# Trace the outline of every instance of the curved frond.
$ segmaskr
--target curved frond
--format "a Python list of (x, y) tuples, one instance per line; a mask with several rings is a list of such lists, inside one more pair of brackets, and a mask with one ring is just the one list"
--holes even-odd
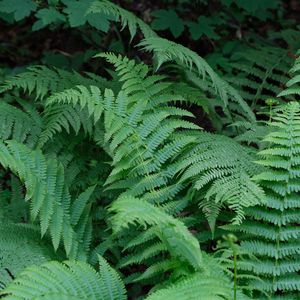
[(204, 80), (207, 75), (208, 79), (208, 83), (210, 81), (217, 94), (223, 102), (226, 107), (229, 100), (236, 102), (240, 107), (244, 114), (250, 120), (255, 120), (255, 116), (247, 104), (235, 89), (227, 82), (219, 77), (219, 76), (208, 64), (205, 60), (196, 53), (189, 49), (177, 43), (158, 37), (151, 37), (143, 40), (140, 45), (143, 49), (154, 53), (160, 67), (164, 62), (174, 61), (186, 67), (191, 70), (194, 70), (197, 75)]
[(32, 265), (38, 265), (55, 258), (56, 256), (49, 246), (47, 242), (40, 239), (39, 231), (36, 227), (24, 224), (15, 224), (7, 222), (7, 220), (1, 220), (0, 231), (0, 289), (4, 288), (12, 280), (25, 268)]
[(117, 232), (124, 228), (128, 227), (131, 224), (141, 225), (145, 227), (149, 225), (157, 227), (157, 234), (167, 247), (171, 255), (172, 256), (180, 260), (187, 262), (193, 266), (196, 270), (201, 268), (202, 264), (201, 253), (198, 242), (191, 234), (184, 225), (183, 223), (164, 212), (161, 208), (156, 207), (142, 200), (127, 196), (122, 196), (112, 204), (110, 211), (117, 213), (112, 219), (114, 230)]
[(71, 224), (70, 215), (71, 198), (67, 187), (65, 181), (64, 169), (61, 163), (54, 159), (47, 160), (40, 150), (32, 150), (23, 145), (13, 141), (9, 141), (5, 143), (0, 142), (0, 162), (4, 168), (8, 168), (17, 175), (25, 183), (26, 191), (25, 201), (31, 200), (31, 209), (30, 209), (32, 220), (39, 219), (42, 236), (49, 232), (51, 237), (54, 248), (57, 249), (61, 241), (63, 241), (66, 252), (69, 257), (76, 257), (85, 255), (79, 244), (79, 239)]
[(91, 266), (83, 262), (75, 261), (66, 261), (63, 263), (53, 261), (45, 263), (40, 266), (33, 266), (26, 269), (10, 284), (1, 293), (6, 300), (21, 299), (27, 300), (36, 299), (50, 299), (55, 300), (68, 299), (111, 300), (125, 300), (126, 298), (124, 286), (116, 272), (112, 269), (102, 257), (99, 257), (100, 265), (100, 273), (96, 272)]

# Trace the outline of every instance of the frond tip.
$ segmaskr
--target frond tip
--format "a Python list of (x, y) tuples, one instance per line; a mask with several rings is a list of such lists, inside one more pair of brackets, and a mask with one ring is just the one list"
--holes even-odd
[(118, 200), (114, 202), (110, 209), (113, 212), (118, 213), (112, 218), (114, 230), (118, 231), (129, 226), (129, 224), (138, 224), (144, 226), (150, 225), (156, 227), (158, 237), (165, 243), (171, 256), (189, 263), (196, 271), (202, 268), (202, 257), (198, 241), (191, 234), (181, 221), (165, 213), (162, 209), (148, 203), (146, 201), (129, 196), (121, 196)]

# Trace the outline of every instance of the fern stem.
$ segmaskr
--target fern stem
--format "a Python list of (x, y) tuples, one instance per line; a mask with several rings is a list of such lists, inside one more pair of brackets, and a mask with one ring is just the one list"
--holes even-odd
[(237, 255), (235, 250), (233, 246), (234, 265), (234, 300), (237, 300)]

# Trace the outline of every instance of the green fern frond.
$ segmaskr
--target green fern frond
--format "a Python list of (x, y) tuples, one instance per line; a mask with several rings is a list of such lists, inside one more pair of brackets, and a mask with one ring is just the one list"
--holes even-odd
[(114, 202), (109, 210), (116, 213), (116, 215), (112, 217), (113, 227), (116, 232), (120, 231), (120, 230), (129, 226), (129, 224), (137, 224), (145, 227), (149, 225), (157, 227), (157, 235), (165, 244), (172, 256), (180, 260), (187, 262), (197, 270), (197, 269), (201, 268), (202, 263), (199, 245), (197, 241), (189, 232), (182, 222), (165, 213), (160, 209), (142, 200), (127, 196), (124, 196)]
[(7, 139), (13, 139), (21, 143), (25, 143), (32, 147), (36, 144), (39, 135), (41, 131), (41, 120), (40, 115), (37, 119), (33, 118), (34, 111), (32, 107), (30, 111), (24, 111), (12, 105), (5, 102), (0, 102), (0, 139), (6, 140)]
[(114, 300), (125, 300), (126, 298), (124, 286), (120, 278), (117, 274), (102, 257), (99, 257), (100, 269), (99, 273), (94, 270), (91, 266), (83, 262), (75, 261), (66, 261), (63, 263), (53, 261), (45, 263), (40, 266), (33, 266), (26, 269), (10, 284), (1, 293), (4, 299), (43, 299), (84, 299), (105, 300), (109, 299)]
[(111, 88), (114, 86), (113, 83), (108, 82), (107, 80), (99, 76), (94, 75), (86, 74), (88, 76), (85, 77), (76, 72), (71, 72), (64, 70), (56, 68), (51, 69), (45, 66), (38, 65), (36, 66), (27, 67), (27, 71), (11, 77), (9, 77), (5, 80), (0, 89), (0, 93), (11, 90), (15, 88), (22, 90), (30, 95), (34, 93), (37, 99), (43, 99), (51, 94), (75, 87), (77, 85), (83, 85), (87, 87), (91, 85), (98, 85), (102, 87)]
[(40, 150), (31, 150), (25, 146), (14, 141), (9, 141), (5, 143), (0, 143), (0, 162), (4, 168), (8, 168), (17, 175), (25, 183), (26, 191), (25, 201), (31, 200), (31, 208), (30, 210), (33, 221), (38, 217), (40, 221), (41, 235), (44, 236), (46, 232), (50, 233), (54, 249), (57, 249), (62, 239), (66, 252), (69, 257), (86, 256), (82, 249), (80, 249), (78, 238), (71, 224), (70, 213), (71, 198), (65, 183), (64, 169), (60, 163), (54, 159), (47, 160)]
[(25, 268), (32, 265), (38, 265), (55, 258), (56, 256), (47, 242), (40, 240), (39, 229), (33, 226), (24, 224), (15, 224), (11, 223), (5, 219), (1, 219), (0, 234), (0, 290), (2, 289), (20, 273)]
[(232, 299), (232, 293), (230, 283), (222, 278), (223, 277), (208, 276), (201, 274), (196, 273), (195, 275), (191, 275), (185, 279), (176, 283), (165, 289), (159, 290), (146, 298), (148, 300), (158, 300), (169, 299), (188, 300), (211, 299)]
[(91, 5), (87, 11), (87, 13), (103, 13), (107, 15), (114, 16), (117, 22), (121, 22), (123, 28), (128, 27), (131, 36), (131, 40), (135, 36), (138, 28), (142, 31), (143, 35), (146, 37), (156, 36), (156, 33), (148, 25), (138, 18), (132, 13), (109, 1), (105, 0), (99, 1), (93, 1)]
[(158, 69), (164, 62), (174, 61), (186, 67), (190, 70), (194, 70), (197, 75), (203, 80), (208, 76), (210, 82), (213, 87), (225, 106), (227, 106), (230, 99), (238, 104), (245, 115), (250, 120), (255, 120), (254, 114), (246, 103), (236, 90), (224, 80), (220, 78), (218, 74), (211, 68), (205, 60), (196, 53), (189, 49), (181, 45), (159, 37), (149, 37), (151, 38), (146, 38), (139, 44), (143, 49), (154, 53), (158, 63)]
[[(267, 170), (255, 176), (255, 178), (265, 190), (267, 196), (265, 204), (245, 209), (247, 220), (237, 227), (233, 229), (247, 234), (240, 245), (258, 257), (261, 260), (257, 263), (250, 259), (240, 266), (242, 270), (259, 275), (263, 282), (251, 281), (251, 284), (259, 291), (271, 292), (273, 296), (281, 294), (293, 297), (293, 291), (299, 291), (298, 283), (300, 279), (298, 274), (299, 268), (299, 247), (298, 243), (300, 232), (296, 225), (299, 221), (300, 213), (299, 196), (300, 184), (299, 180), (300, 174), (298, 171), (300, 162), (299, 157), (298, 144), (298, 140), (300, 136), (300, 107), (298, 102), (291, 102), (286, 105), (279, 108), (276, 113), (271, 124), (272, 132), (266, 136), (265, 141), (269, 143), (269, 148), (263, 150), (259, 152), (261, 159), (257, 162), (261, 165), (265, 166)], [(292, 278), (290, 284), (286, 278)]]
[[(300, 80), (299, 69), (300, 71), (300, 61), (299, 57), (297, 57), (292, 68), (291, 67), (290, 72), (293, 77), (287, 82), (286, 83), (286, 89), (285, 89), (280, 93), (279, 93), (278, 97), (289, 96), (296, 96), (300, 94), (299, 84)], [(300, 51), (298, 50), (297, 54), (299, 55)]]
[(237, 62), (228, 62), (231, 73), (225, 76), (228, 81), (239, 90), (240, 93), (247, 102), (254, 108), (259, 103), (267, 101), (270, 98), (276, 97), (281, 92), (281, 86), (289, 80), (287, 74), (293, 59), (289, 55), (290, 49), (283, 49), (279, 47), (272, 47), (264, 45), (255, 49), (251, 48), (247, 49), (241, 53), (236, 54), (239, 58)]
[[(205, 201), (212, 201), (221, 205), (226, 205), (238, 213), (233, 221), (239, 224), (244, 217), (243, 209), (249, 206), (253, 206), (260, 203), (264, 200), (264, 191), (250, 178), (257, 174), (261, 169), (253, 163), (254, 159), (253, 153), (249, 149), (242, 146), (233, 140), (226, 137), (202, 132), (195, 134), (201, 142), (198, 145), (193, 147), (191, 151), (186, 153), (185, 157), (177, 165), (179, 171), (181, 175), (181, 181), (192, 181), (194, 189), (201, 190), (208, 187), (205, 193)], [(212, 204), (211, 208), (216, 205)]]

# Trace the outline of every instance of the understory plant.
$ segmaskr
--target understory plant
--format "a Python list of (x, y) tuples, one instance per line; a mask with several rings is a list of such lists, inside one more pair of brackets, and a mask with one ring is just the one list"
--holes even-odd
[[(124, 31), (139, 53), (134, 57), (112, 51), (89, 53), (92, 62), (88, 72), (40, 64), (35, 64), (14, 72), (1, 72), (0, 127), (0, 296), (4, 299), (146, 299), (152, 300), (167, 299), (194, 300), (205, 299), (252, 299), (289, 297), (297, 299), (299, 288), (299, 184), (300, 107), (298, 102), (299, 88), (299, 62), (297, 58), (298, 34), (282, 32), (279, 38), (290, 46), (288, 50), (279, 44), (269, 45), (259, 41), (255, 46), (247, 44), (236, 57), (226, 57), (213, 67), (198, 53), (174, 41), (161, 37), (144, 21), (115, 3), (105, 0), (22, 1), (23, 11), (9, 5), (6, 0), (0, 0), (0, 10), (6, 19), (10, 17), (18, 21), (35, 12), (34, 29), (74, 28), (86, 39), (102, 40), (111, 25), (120, 39)], [(206, 124), (200, 124), (197, 110), (205, 115)], [(104, 35), (91, 34), (89, 25), (94, 27)], [(223, 235), (226, 240), (217, 243)]]

